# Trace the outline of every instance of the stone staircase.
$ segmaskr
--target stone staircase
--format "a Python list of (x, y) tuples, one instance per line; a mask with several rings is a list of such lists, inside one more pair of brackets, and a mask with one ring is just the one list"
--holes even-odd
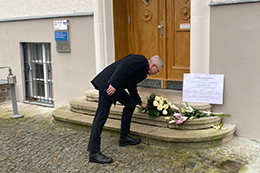
[[(182, 124), (177, 126), (170, 124), (169, 125), (163, 116), (156, 119), (149, 118), (147, 114), (139, 113), (137, 107), (132, 118), (132, 120), (130, 132), (132, 136), (140, 137), (144, 143), (158, 146), (180, 148), (208, 148), (220, 145), (231, 140), (235, 132), (236, 126), (231, 124), (225, 124), (227, 130), (216, 130), (211, 127), (212, 124), (221, 124), (221, 117), (211, 117), (189, 120)], [(86, 96), (74, 99), (70, 102), (70, 106), (60, 107), (53, 111), (53, 116), (55, 120), (76, 124), (91, 126), (98, 104), (98, 92), (95, 90), (89, 90), (85, 92)], [(182, 91), (167, 90), (146, 88), (138, 87), (139, 93), (143, 101), (146, 101), (146, 99), (152, 92), (166, 98), (171, 102), (177, 105), (182, 101)], [(109, 117), (103, 129), (120, 132), (121, 115), (123, 106), (117, 103), (117, 105), (111, 107)], [(208, 104), (188, 103), (193, 107), (202, 110), (210, 111), (212, 106)]]

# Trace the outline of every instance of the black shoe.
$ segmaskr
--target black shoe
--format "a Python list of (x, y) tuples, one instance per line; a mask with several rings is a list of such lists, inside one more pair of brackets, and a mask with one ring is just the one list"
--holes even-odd
[(113, 161), (113, 159), (102, 154), (103, 153), (97, 152), (93, 154), (91, 152), (89, 155), (89, 162), (99, 163), (101, 164), (112, 163)]
[(120, 146), (135, 145), (140, 143), (141, 141), (141, 139), (139, 138), (133, 139), (132, 137), (128, 136), (124, 139), (119, 139), (119, 146)]

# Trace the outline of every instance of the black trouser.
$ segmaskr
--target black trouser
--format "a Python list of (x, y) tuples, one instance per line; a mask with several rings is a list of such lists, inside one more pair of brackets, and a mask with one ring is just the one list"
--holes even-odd
[[(91, 151), (100, 151), (100, 146), (101, 140), (100, 136), (104, 125), (106, 121), (109, 114), (110, 108), (112, 104), (112, 102), (107, 99), (100, 91), (99, 93), (99, 97), (98, 108), (96, 112), (96, 114), (93, 121), (91, 133), (89, 140), (88, 149), (86, 150)], [(128, 93), (124, 90), (123, 90), (118, 94), (119, 96), (117, 100), (120, 103), (125, 106), (123, 110), (121, 122), (121, 134), (129, 134), (131, 121), (132, 115), (135, 109), (136, 105), (135, 103)]]

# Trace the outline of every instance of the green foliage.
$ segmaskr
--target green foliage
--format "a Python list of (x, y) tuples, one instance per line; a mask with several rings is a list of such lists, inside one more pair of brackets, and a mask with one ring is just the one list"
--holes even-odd
[(231, 117), (231, 115), (229, 114), (211, 114), (211, 116), (215, 116), (224, 117)]

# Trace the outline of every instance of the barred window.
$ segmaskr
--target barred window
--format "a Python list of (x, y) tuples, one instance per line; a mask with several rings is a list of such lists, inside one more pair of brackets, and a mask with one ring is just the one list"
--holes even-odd
[(34, 104), (38, 104), (46, 106), (53, 106), (54, 104), (53, 91), (52, 68), (51, 53), (50, 47), (50, 43), (22, 43), (24, 68), (25, 90), (25, 98), (24, 102), (29, 102)]

